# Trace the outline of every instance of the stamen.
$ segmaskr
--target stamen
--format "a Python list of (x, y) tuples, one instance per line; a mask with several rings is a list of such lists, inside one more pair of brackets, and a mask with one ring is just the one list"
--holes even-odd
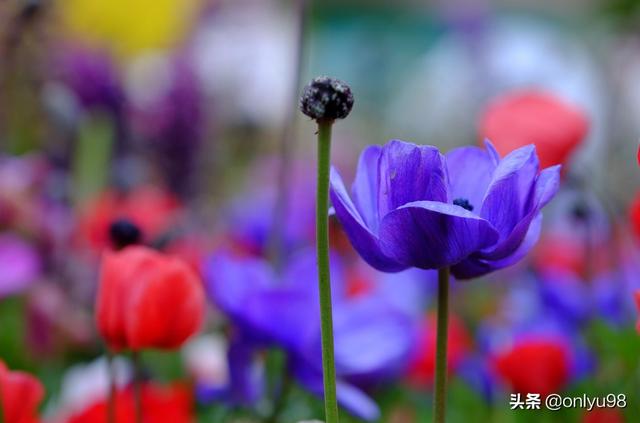
[(453, 201), (453, 204), (461, 207), (469, 211), (473, 211), (474, 207), (466, 198), (458, 198)]

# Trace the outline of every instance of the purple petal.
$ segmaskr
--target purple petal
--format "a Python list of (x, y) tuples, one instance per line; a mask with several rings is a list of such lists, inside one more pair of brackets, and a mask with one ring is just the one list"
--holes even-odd
[(493, 156), (487, 151), (477, 147), (462, 147), (450, 151), (446, 155), (447, 166), (450, 180), (450, 195), (452, 199), (464, 198), (468, 200), (470, 204), (479, 210), (481, 206), (484, 195), (486, 193), (494, 171), (496, 167), (496, 163)]
[[(530, 226), (541, 210), (553, 197), (559, 188), (560, 180), (560, 166), (556, 165), (543, 170), (536, 178), (532, 198), (532, 203), (528, 212), (517, 224), (508, 236), (499, 242), (489, 250), (481, 253), (480, 257), (484, 259), (497, 260), (505, 259), (506, 257), (515, 253), (523, 242), (529, 231)], [(533, 241), (528, 247), (532, 247), (536, 240), (529, 240)]]
[(481, 254), (475, 254), (451, 268), (452, 274), (458, 279), (466, 279), (475, 278), (491, 272), (497, 270), (513, 265), (525, 257), (538, 240), (539, 238), (542, 226), (542, 214), (538, 213), (531, 223), (525, 236), (519, 247), (511, 254), (502, 259), (496, 260), (491, 260), (483, 259)]
[(388, 214), (382, 221), (380, 232), (381, 245), (388, 256), (393, 256), (400, 263), (409, 266), (427, 269), (435, 269), (456, 264), (477, 250), (493, 245), (498, 240), (498, 234), (488, 221), (458, 206), (444, 203), (429, 201), (421, 201), (408, 204)]
[(337, 372), (343, 377), (356, 377), (363, 381), (373, 381), (397, 374), (403, 369), (408, 360), (415, 336), (415, 331), (411, 319), (405, 314), (395, 310), (383, 302), (372, 299), (362, 299), (335, 309), (334, 316), (335, 351)]
[(539, 169), (539, 164), (534, 146), (525, 146), (510, 153), (501, 161), (496, 168), (482, 204), (480, 215), (492, 223), (499, 232), (501, 239), (508, 237), (518, 223), (528, 211), (529, 201)]
[(447, 189), (447, 176), (444, 156), (434, 146), (417, 145), (397, 140), (392, 140), (383, 147), (379, 163), (379, 214), (382, 219), (388, 213), (408, 203), (425, 200), (447, 202), (448, 198)]
[(378, 206), (379, 178), (378, 166), (382, 150), (380, 146), (375, 145), (367, 147), (360, 156), (355, 179), (352, 188), (352, 192), (353, 202), (367, 226), (375, 233), (379, 223)]
[(373, 267), (381, 271), (392, 272), (398, 271), (406, 269), (409, 265), (404, 265), (383, 253), (378, 237), (367, 227), (355, 206), (349, 197), (340, 176), (336, 170), (332, 168), (331, 173), (330, 197), (336, 214), (342, 225), (351, 243), (361, 256), (366, 261)]

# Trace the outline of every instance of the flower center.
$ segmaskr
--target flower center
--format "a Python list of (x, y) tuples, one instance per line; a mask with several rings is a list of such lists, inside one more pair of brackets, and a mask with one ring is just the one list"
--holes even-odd
[(132, 222), (126, 219), (120, 219), (111, 223), (109, 230), (109, 236), (114, 247), (118, 250), (130, 245), (132, 245), (140, 243), (142, 236), (141, 230)]
[(469, 200), (465, 198), (456, 198), (458, 199), (453, 200), (453, 204), (461, 207), (469, 211), (473, 211), (474, 207), (474, 206), (470, 204)]

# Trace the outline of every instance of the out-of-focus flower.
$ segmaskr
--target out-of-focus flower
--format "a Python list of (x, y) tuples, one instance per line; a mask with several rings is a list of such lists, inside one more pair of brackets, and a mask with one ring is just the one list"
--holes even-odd
[(226, 339), (219, 335), (208, 334), (199, 337), (187, 343), (183, 349), (183, 354), (187, 369), (201, 389), (205, 389), (210, 393), (215, 390), (221, 392), (229, 385), (229, 364), (227, 358), (228, 345)]
[(202, 97), (198, 79), (183, 53), (175, 58), (166, 58), (158, 56), (146, 56), (135, 62), (130, 73), (128, 86), (136, 129), (146, 138), (150, 149), (158, 159), (161, 174), (166, 180), (166, 185), (179, 195), (186, 196), (194, 191), (194, 174), (204, 129)]
[(60, 81), (68, 88), (76, 100), (77, 104), (85, 110), (107, 113), (116, 119), (122, 119), (125, 111), (125, 95), (120, 76), (108, 53), (102, 51), (79, 47), (72, 47), (64, 50), (55, 60), (54, 66), (59, 76)]
[(32, 283), (36, 282), (40, 274), (41, 267), (40, 258), (36, 250), (24, 240), (14, 234), (8, 233), (0, 233), (0, 269), (3, 269), (0, 275), (0, 299), (7, 296), (21, 292), (28, 288)]
[(71, 0), (59, 4), (62, 20), (72, 37), (76, 37), (86, 43), (109, 48), (119, 55), (128, 56), (148, 51), (172, 47), (184, 37), (198, 9), (200, 0), (141, 0), (131, 3), (121, 0), (99, 0), (88, 2), (80, 0)]
[[(303, 387), (315, 394), (322, 395), (322, 377), (319, 310), (316, 285), (308, 282), (315, 280), (315, 254), (303, 253), (290, 260), (280, 276), (263, 260), (232, 257), (226, 254), (215, 255), (207, 265), (206, 283), (209, 295), (233, 322), (238, 332), (230, 348), (231, 382), (246, 387), (253, 372), (243, 375), (251, 366), (251, 351), (270, 346), (278, 346), (287, 352), (289, 370)], [(378, 418), (379, 411), (370, 398), (359, 389), (363, 386), (371, 386), (400, 373), (406, 366), (414, 336), (414, 322), (407, 314), (377, 295), (345, 296), (341, 271), (334, 269), (334, 326), (336, 369), (339, 379), (337, 390), (339, 402), (353, 413), (367, 420)], [(244, 364), (238, 362), (239, 351), (244, 351)]]
[[(101, 357), (88, 364), (77, 364), (66, 371), (61, 384), (61, 391), (56, 404), (56, 421), (64, 421), (71, 417), (84, 412), (88, 408), (103, 401), (108, 396), (110, 387), (109, 365), (106, 357)], [(133, 378), (133, 368), (127, 360), (121, 357), (117, 357), (112, 360), (111, 369), (117, 390), (125, 390)]]
[(122, 219), (127, 219), (139, 227), (142, 231), (145, 242), (152, 242), (171, 230), (178, 220), (183, 210), (182, 205), (176, 197), (158, 188), (151, 186), (141, 186), (127, 192), (107, 191), (83, 207), (80, 218), (79, 225), (80, 236), (89, 241), (90, 245), (97, 251), (101, 251), (109, 245), (109, 226), (115, 221)]
[[(419, 336), (417, 341), (408, 373), (408, 377), (411, 382), (419, 386), (432, 387), (435, 370), (436, 336), (436, 322), (434, 314), (430, 314), (422, 323)], [(461, 320), (455, 316), (451, 316), (448, 329), (447, 368), (449, 373), (455, 371), (465, 357), (469, 354), (471, 345), (471, 338)]]
[(560, 167), (554, 166), (540, 171), (535, 147), (528, 146), (517, 149), (502, 159), (487, 141), (486, 150), (475, 147), (464, 147), (452, 150), (445, 157), (434, 147), (416, 145), (399, 141), (392, 141), (384, 146), (370, 146), (361, 155), (350, 198), (340, 176), (334, 168), (331, 177), (331, 198), (335, 211), (352, 243), (361, 256), (375, 268), (385, 271), (396, 271), (412, 267), (431, 269), (452, 266), (452, 273), (459, 278), (472, 278), (510, 265), (521, 259), (537, 241), (541, 224), (541, 210), (552, 198), (558, 189)]
[(596, 407), (591, 410), (585, 412), (582, 418), (581, 423), (624, 423), (625, 421), (624, 415), (619, 408), (602, 408)]
[[(224, 218), (228, 229), (227, 236), (235, 249), (252, 255), (268, 255), (270, 247), (269, 243), (275, 224), (280, 224), (282, 233), (282, 247), (285, 254), (312, 244), (315, 236), (314, 203), (315, 182), (309, 176), (309, 163), (305, 161), (292, 162), (288, 182), (288, 190), (283, 208), (281, 222), (275, 222), (276, 203), (278, 195), (277, 164), (274, 160), (267, 160), (256, 164), (248, 179), (250, 184), (241, 196), (234, 198), (225, 212)], [(261, 181), (258, 187), (254, 181)]]
[[(194, 421), (193, 402), (191, 393), (185, 386), (178, 384), (165, 387), (147, 383), (142, 386), (142, 405), (144, 421), (156, 423), (190, 423)], [(64, 420), (65, 423), (107, 423), (108, 405), (106, 398), (102, 398)], [(119, 423), (132, 423), (136, 422), (134, 393), (131, 387), (118, 390), (115, 400), (116, 407), (115, 414), (115, 420)]]
[(140, 246), (129, 246), (118, 252), (105, 252), (102, 263), (98, 295), (96, 305), (96, 318), (99, 330), (109, 347), (116, 350), (128, 348), (135, 350), (150, 348), (170, 349), (178, 347), (199, 329), (204, 317), (204, 293), (201, 281), (192, 269), (180, 259)]
[(551, 338), (532, 338), (518, 341), (510, 348), (497, 354), (494, 358), (494, 363), (496, 370), (500, 377), (510, 385), (513, 391), (524, 394), (533, 393), (538, 393), (544, 398), (550, 394), (559, 392), (567, 385), (571, 373), (572, 359), (570, 350), (565, 343), (560, 340)]
[(536, 146), (536, 150), (542, 167), (565, 163), (573, 151), (585, 138), (588, 128), (588, 121), (586, 117), (580, 110), (549, 93), (534, 91), (517, 91), (508, 93), (494, 100), (486, 109), (481, 119), (479, 132), (482, 139), (491, 139), (500, 154), (505, 155), (523, 146), (532, 144)]
[(629, 210), (629, 214), (631, 222), (632, 227), (637, 239), (640, 239), (640, 192), (638, 192), (635, 197), (631, 205)]
[(5, 423), (35, 423), (38, 421), (37, 410), (39, 403), (43, 400), (45, 392), (42, 384), (34, 377), (26, 373), (17, 371), (10, 371), (0, 359), (0, 406)]

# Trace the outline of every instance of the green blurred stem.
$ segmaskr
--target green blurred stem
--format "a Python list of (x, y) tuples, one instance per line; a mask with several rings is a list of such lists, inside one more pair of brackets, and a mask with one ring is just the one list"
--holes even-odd
[(108, 378), (109, 386), (109, 390), (107, 408), (107, 423), (115, 423), (116, 397), (116, 384), (114, 362), (114, 355), (107, 347), (107, 354), (106, 352), (107, 362)]
[(87, 117), (81, 125), (76, 142), (73, 167), (74, 191), (74, 200), (77, 204), (93, 196), (107, 185), (115, 133), (112, 120), (108, 116), (101, 114), (94, 114)]
[(446, 409), (447, 360), (448, 326), (448, 297), (450, 273), (449, 267), (445, 267), (438, 270), (437, 322), (436, 361), (435, 373), (434, 394), (434, 423), (445, 423)]
[(332, 121), (318, 121), (318, 140), (317, 151), (318, 157), (317, 180), (316, 220), (317, 255), (321, 326), (324, 393), (326, 423), (337, 423), (339, 419), (337, 402), (333, 331), (329, 258), (328, 204), (329, 196), (329, 180)]
[(143, 423), (143, 412), (142, 389), (142, 365), (140, 357), (140, 353), (137, 351), (132, 351), (132, 359), (134, 367), (134, 394), (135, 416), (135, 423)]

